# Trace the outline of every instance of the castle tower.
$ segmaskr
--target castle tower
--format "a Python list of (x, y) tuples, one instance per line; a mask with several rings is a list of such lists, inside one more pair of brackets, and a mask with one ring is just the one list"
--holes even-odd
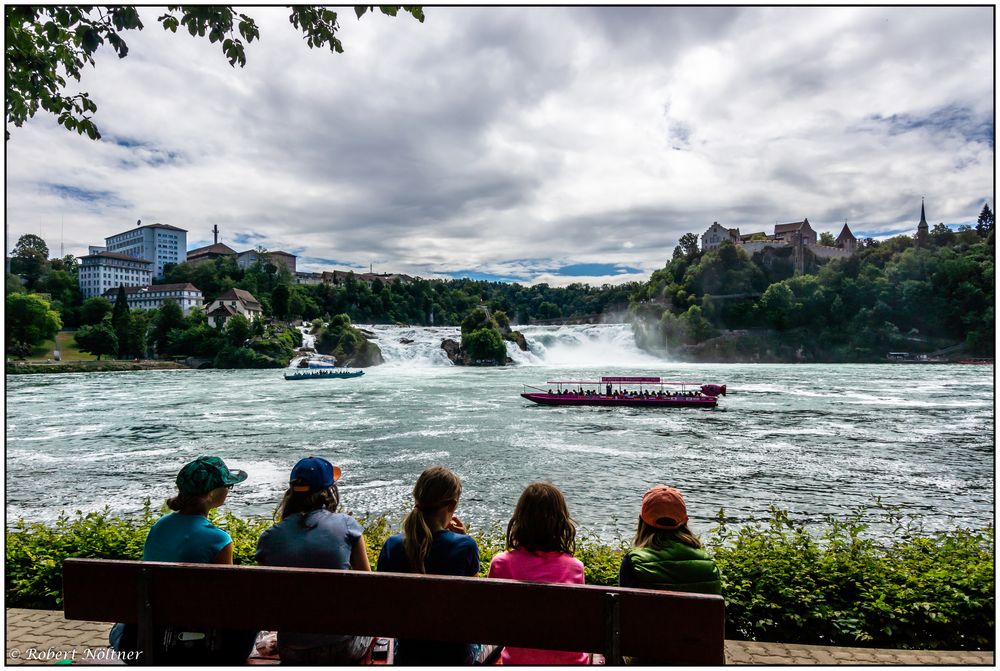
[(928, 235), (929, 228), (926, 221), (924, 203), (923, 199), (922, 197), (921, 208), (921, 217), (917, 227), (917, 241), (921, 243), (926, 242)]
[(856, 251), (857, 239), (850, 230), (846, 221), (843, 228), (836, 240), (836, 246), (842, 248), (846, 251), (852, 254)]

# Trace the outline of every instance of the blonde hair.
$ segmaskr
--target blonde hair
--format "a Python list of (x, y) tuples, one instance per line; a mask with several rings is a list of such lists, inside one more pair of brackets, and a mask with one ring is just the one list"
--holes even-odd
[(415, 506), (403, 520), (403, 546), (413, 573), (426, 573), (425, 562), (430, 550), (433, 534), (427, 518), (438, 512), (442, 507), (458, 502), (461, 492), (461, 482), (457, 475), (443, 466), (433, 466), (421, 473), (413, 489)]
[(520, 496), (507, 527), (506, 546), (508, 550), (523, 548), (529, 551), (558, 552), (573, 554), (575, 550), (576, 527), (570, 516), (565, 498), (557, 487), (549, 483), (537, 482), (528, 485)]
[(659, 529), (648, 524), (639, 517), (636, 535), (632, 545), (636, 548), (654, 546), (659, 539), (672, 539), (699, 550), (704, 546), (688, 527), (686, 523), (673, 530)]

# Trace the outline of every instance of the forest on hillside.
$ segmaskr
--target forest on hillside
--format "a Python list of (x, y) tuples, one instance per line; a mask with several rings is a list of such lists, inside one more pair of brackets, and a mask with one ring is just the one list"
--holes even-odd
[(734, 349), (753, 348), (762, 360), (861, 361), (884, 360), (888, 351), (929, 352), (962, 343), (966, 353), (992, 357), (994, 349), (995, 247), (992, 212), (985, 206), (977, 228), (963, 227), (956, 231), (938, 223), (923, 240), (901, 235), (882, 241), (866, 239), (853, 256), (823, 261), (805, 249), (805, 274), (794, 274), (790, 248), (768, 248), (751, 256), (729, 242), (704, 253), (685, 244), (677, 247), (671, 260), (631, 296), (638, 341), (647, 349), (700, 360), (741, 358)]
[[(598, 314), (634, 322), (637, 344), (646, 350), (694, 360), (883, 361), (888, 351), (929, 352), (960, 344), (969, 355), (994, 355), (995, 243), (992, 212), (985, 205), (977, 226), (953, 229), (938, 223), (923, 240), (903, 235), (880, 241), (866, 238), (852, 257), (822, 261), (805, 249), (804, 272), (795, 274), (791, 248), (768, 248), (751, 255), (729, 242), (708, 251), (699, 251), (695, 234), (685, 234), (664, 267), (655, 271), (647, 282), (595, 287), (579, 283), (561, 287), (469, 280), (362, 281), (349, 274), (341, 284), (297, 284), (294, 276), (264, 253), (249, 268), (240, 268), (231, 257), (209, 262), (168, 266), (160, 283), (191, 283), (202, 291), (206, 303), (233, 287), (251, 292), (263, 306), (265, 316), (277, 324), (298, 320), (330, 320), (344, 313), (354, 323), (456, 326), (480, 306), (507, 314), (514, 324)], [(47, 245), (39, 236), (24, 235), (15, 247), (6, 281), (7, 353), (26, 354), (61, 328), (84, 328), (83, 339), (91, 335), (105, 355), (141, 356), (147, 343), (160, 355), (205, 355), (223, 346), (200, 314), (184, 317), (175, 310), (137, 311), (128, 317), (112, 315), (113, 303), (100, 296), (83, 301), (77, 283), (78, 262), (71, 256), (49, 260)], [(283, 351), (293, 344), (279, 328), (272, 334), (249, 331), (241, 323), (229, 339), (231, 345), (250, 336), (279, 340)], [(108, 345), (112, 329), (119, 344)]]

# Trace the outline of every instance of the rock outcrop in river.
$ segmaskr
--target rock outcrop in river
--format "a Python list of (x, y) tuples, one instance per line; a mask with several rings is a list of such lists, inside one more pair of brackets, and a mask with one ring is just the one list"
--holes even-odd
[(375, 334), (368, 333), (352, 325), (348, 315), (342, 313), (332, 318), (331, 322), (324, 326), (314, 327), (312, 334), (315, 339), (315, 348), (318, 353), (334, 357), (338, 366), (361, 368), (377, 365), (384, 363), (381, 351), (378, 346), (367, 339)]
[(496, 311), (491, 315), (485, 306), (474, 310), (462, 321), (462, 342), (458, 343), (452, 339), (447, 339), (442, 342), (442, 348), (452, 362), (456, 365), (487, 366), (503, 366), (514, 362), (508, 355), (504, 341), (515, 342), (522, 351), (528, 351), (527, 341), (520, 332), (511, 329), (507, 315), (501, 311)]

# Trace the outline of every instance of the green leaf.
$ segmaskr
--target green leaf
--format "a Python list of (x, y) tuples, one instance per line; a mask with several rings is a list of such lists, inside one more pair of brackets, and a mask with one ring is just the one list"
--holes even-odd
[(355, 12), (358, 19), (359, 19), (368, 11), (369, 7), (367, 6), (355, 6)]

